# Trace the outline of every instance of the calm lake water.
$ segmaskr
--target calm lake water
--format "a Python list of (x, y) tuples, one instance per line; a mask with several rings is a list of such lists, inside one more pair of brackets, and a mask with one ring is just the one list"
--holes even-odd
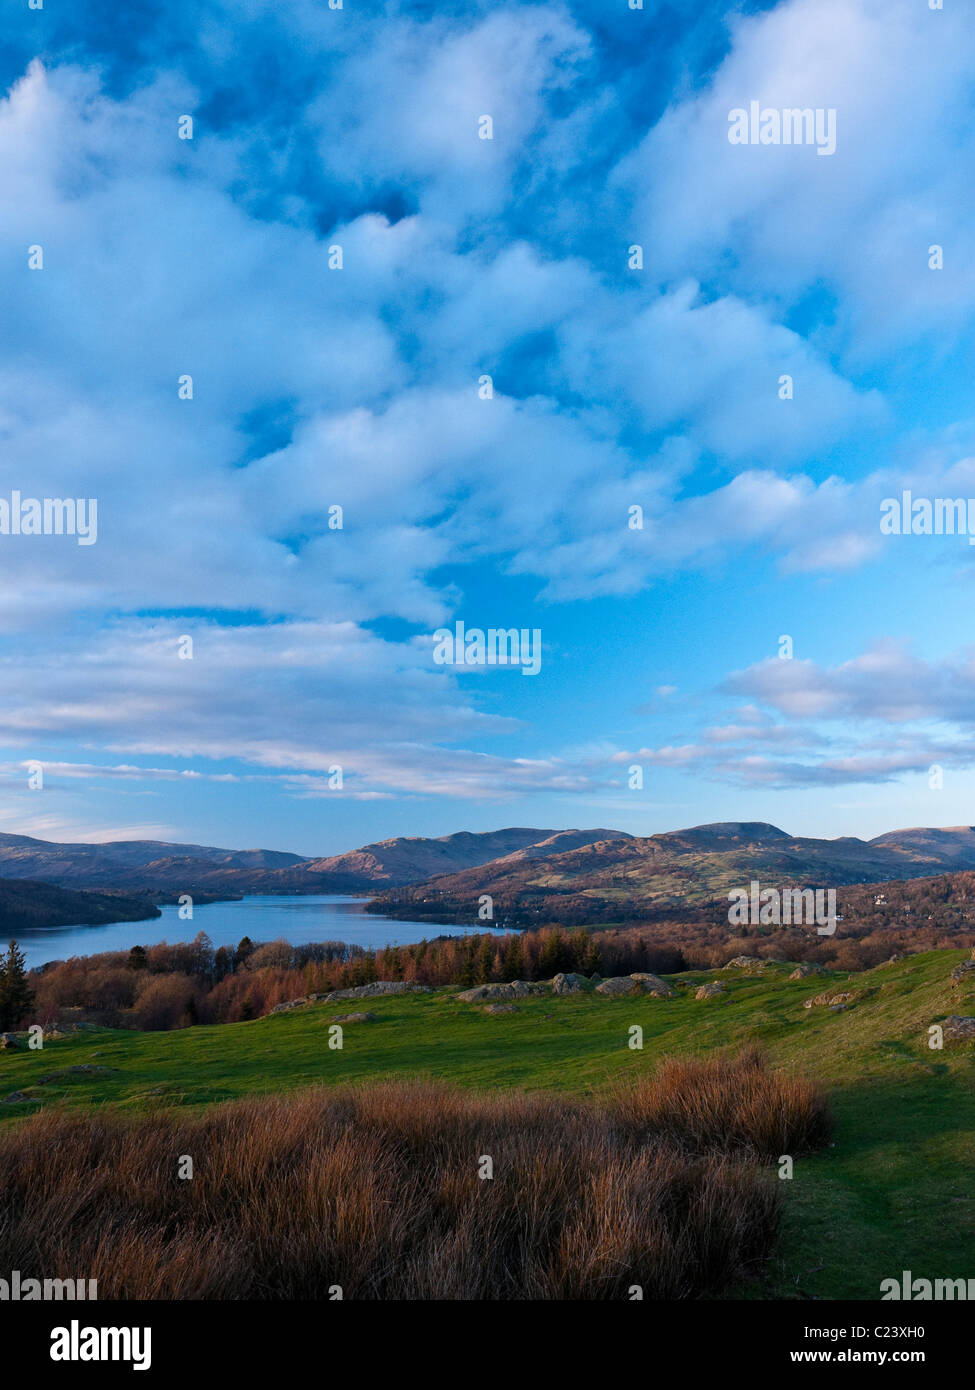
[[(365, 899), (334, 895), (291, 897), (254, 895), (239, 900), (194, 907), (194, 920), (180, 920), (176, 904), (162, 907), (162, 916), (148, 921), (19, 931), (16, 936), (30, 968), (53, 960), (114, 950), (128, 950), (134, 945), (148, 946), (165, 940), (171, 943), (191, 940), (200, 931), (206, 932), (215, 947), (236, 944), (245, 935), (257, 943), (283, 938), (294, 944), (323, 941), (342, 941), (369, 949), (395, 944), (405, 945), (444, 934), (459, 936), (489, 930), (486, 924), (449, 926), (389, 919), (364, 912)], [(0, 932), (0, 940), (5, 950), (11, 934)]]

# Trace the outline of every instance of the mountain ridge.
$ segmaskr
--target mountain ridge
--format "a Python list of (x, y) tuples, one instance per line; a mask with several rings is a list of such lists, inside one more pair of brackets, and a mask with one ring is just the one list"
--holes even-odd
[(975, 829), (890, 831), (869, 841), (849, 836), (826, 840), (791, 835), (768, 822), (717, 822), (680, 830), (602, 842), (548, 856), (543, 862), (508, 859), (377, 894), (371, 910), (423, 915), (446, 921), (469, 919), (473, 907), (486, 895), (493, 900), (496, 919), (521, 926), (541, 921), (623, 921), (712, 905), (758, 878), (764, 886), (837, 887), (931, 876), (944, 872), (975, 868)]
[(642, 836), (607, 828), (561, 829), (516, 826), (483, 832), (460, 831), (438, 837), (394, 836), (335, 855), (312, 857), (265, 849), (236, 850), (156, 840), (122, 840), (99, 843), (47, 841), (0, 831), (0, 880), (45, 882), (55, 887), (160, 894), (187, 892), (231, 897), (244, 893), (361, 893), (376, 896), (378, 908), (438, 899), (449, 913), (464, 911), (485, 892), (514, 910), (523, 898), (610, 910), (612, 906), (668, 908), (711, 900), (757, 875), (771, 884), (799, 882), (824, 887), (933, 875), (946, 870), (975, 869), (975, 826), (915, 827), (885, 832), (867, 841), (847, 835), (830, 840), (793, 835), (768, 821), (718, 821)]

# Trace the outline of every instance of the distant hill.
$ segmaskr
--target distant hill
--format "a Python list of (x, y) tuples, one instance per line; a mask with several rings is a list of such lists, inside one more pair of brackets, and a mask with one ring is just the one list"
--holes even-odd
[(302, 865), (264, 875), (261, 883), (268, 890), (352, 892), (402, 886), (438, 875), (462, 871), (498, 861), (544, 858), (563, 849), (625, 834), (605, 829), (556, 831), (534, 828), (509, 828), (497, 831), (480, 833), (460, 832), (439, 838), (401, 837), (378, 842), (340, 855), (304, 861)]
[(144, 920), (160, 916), (158, 908), (146, 899), (129, 895), (70, 890), (27, 879), (18, 880), (0, 879), (0, 934), (15, 934), (27, 928), (42, 928), (79, 925), (99, 925), (121, 921)]
[(207, 846), (178, 844), (149, 840), (116, 841), (99, 844), (49, 842), (31, 837), (0, 833), (0, 879), (37, 879), (49, 883), (80, 887), (145, 888), (179, 888), (190, 883), (197, 887), (213, 876), (219, 881), (224, 874), (258, 874), (303, 862), (301, 855), (267, 850), (230, 850)]
[(239, 850), (147, 840), (60, 844), (0, 832), (0, 879), (41, 881), (66, 888), (113, 890), (163, 896), (184, 892), (230, 897), (244, 893), (350, 893), (376, 896), (378, 911), (409, 909), (413, 915), (447, 921), (469, 918), (481, 894), (490, 894), (509, 921), (566, 920), (629, 920), (715, 902), (756, 877), (766, 885), (829, 887), (907, 879), (975, 869), (975, 827), (915, 828), (888, 832), (868, 841), (849, 836), (830, 840), (794, 836), (769, 822), (715, 822), (638, 838), (620, 830), (513, 827), (482, 833), (463, 831), (439, 837), (394, 837), (336, 855), (312, 858), (265, 849)]
[(558, 830), (518, 827), (483, 833), (459, 832), (439, 838), (396, 837), (326, 858), (304, 858), (296, 854), (264, 850), (237, 851), (205, 846), (154, 841), (118, 841), (101, 844), (62, 844), (0, 833), (0, 878), (33, 879), (64, 886), (110, 888), (162, 893), (192, 891), (231, 895), (245, 892), (322, 893), (364, 892), (424, 880), (436, 874), (456, 872), (519, 852), (538, 858), (625, 832), (604, 830)]
[(792, 836), (771, 824), (756, 822), (721, 822), (643, 837), (615, 838), (536, 858), (514, 856), (398, 890), (389, 889), (378, 895), (373, 907), (385, 911), (405, 911), (443, 921), (469, 919), (483, 894), (493, 897), (496, 917), (515, 923), (550, 920), (624, 921), (712, 904), (756, 878), (766, 886), (804, 886), (835, 887), (928, 876), (949, 870), (975, 868), (975, 830), (891, 832), (868, 842), (852, 837), (825, 840)]
[(874, 838), (870, 843), (908, 852), (936, 857), (947, 866), (968, 869), (975, 868), (975, 827), (961, 826), (957, 827), (933, 828), (920, 827), (888, 832)]

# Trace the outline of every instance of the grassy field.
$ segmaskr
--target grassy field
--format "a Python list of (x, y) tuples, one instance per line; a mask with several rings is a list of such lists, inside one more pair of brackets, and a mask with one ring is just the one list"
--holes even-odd
[[(315, 1084), (386, 1078), (436, 1078), (483, 1090), (519, 1088), (599, 1096), (627, 1077), (652, 1069), (663, 1056), (701, 1055), (758, 1042), (774, 1065), (825, 1083), (837, 1123), (834, 1147), (797, 1161), (786, 1191), (786, 1214), (779, 1248), (762, 1280), (734, 1290), (736, 1297), (877, 1298), (881, 1279), (908, 1269), (927, 1277), (968, 1277), (975, 1243), (975, 1201), (967, 1186), (975, 1161), (975, 1044), (954, 1044), (933, 1052), (928, 1046), (928, 1026), (952, 1013), (975, 1014), (975, 985), (952, 987), (949, 973), (969, 952), (933, 951), (858, 976), (815, 976), (789, 983), (789, 966), (772, 966), (754, 977), (730, 970), (668, 977), (679, 988), (675, 998), (578, 996), (519, 999), (517, 1013), (494, 1015), (456, 1000), (452, 991), (316, 1005), (247, 1023), (156, 1033), (87, 1030), (47, 1043), (43, 1050), (0, 1053), (0, 1099), (16, 1091), (33, 1099), (1, 1104), (0, 1114), (8, 1123), (44, 1107), (107, 1105), (138, 1114), (176, 1106), (200, 1107), (230, 1098), (286, 1091)], [(860, 992), (844, 1012), (803, 1008), (803, 1001), (829, 987)], [(328, 1047), (328, 1025), (335, 1017), (360, 1007), (376, 1015), (373, 1021), (345, 1026), (342, 1051)], [(693, 987), (716, 976), (728, 983), (728, 995), (697, 1002)], [(629, 1048), (629, 1028), (643, 1027), (643, 1050)]]

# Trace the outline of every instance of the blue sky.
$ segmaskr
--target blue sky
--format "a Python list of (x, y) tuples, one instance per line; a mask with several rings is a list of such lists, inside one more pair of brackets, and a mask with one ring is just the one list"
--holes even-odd
[[(380, 837), (515, 825), (620, 827), (640, 834), (715, 819), (768, 819), (798, 833), (872, 835), (900, 825), (969, 823), (975, 787), (974, 552), (963, 535), (881, 535), (880, 502), (888, 496), (975, 497), (973, 187), (975, 33), (959, 5), (933, 11), (918, 0), (793, 0), (775, 5), (480, 4), (144, 3), (119, 10), (80, 1), (12, 15), (0, 44), (0, 308), (0, 495), (97, 498), (99, 538), (0, 535), (0, 829), (56, 839), (154, 837), (331, 853)], [(456, 623), (542, 631), (542, 670), (446, 667), (434, 661), (434, 630)], [(836, 110), (836, 150), (729, 143), (729, 112), (754, 100), (766, 107)], [(43, 247), (43, 270), (28, 269), (29, 247)]]

